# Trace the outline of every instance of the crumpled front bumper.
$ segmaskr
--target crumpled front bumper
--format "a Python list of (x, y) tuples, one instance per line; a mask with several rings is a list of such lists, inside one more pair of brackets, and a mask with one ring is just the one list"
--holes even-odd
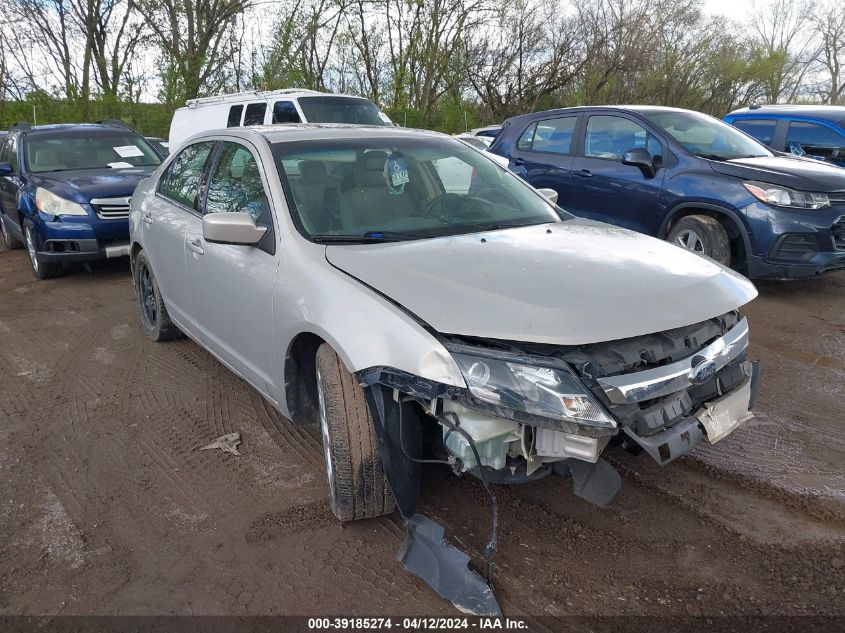
[(759, 383), (760, 371), (760, 361), (748, 362), (750, 366), (750, 376), (736, 389), (716, 400), (706, 403), (692, 415), (681, 420), (669, 428), (648, 437), (638, 436), (630, 427), (623, 427), (623, 431), (658, 463), (664, 465), (690, 452), (705, 436), (712, 445), (728, 436), (743, 423), (753, 417), (752, 411)]

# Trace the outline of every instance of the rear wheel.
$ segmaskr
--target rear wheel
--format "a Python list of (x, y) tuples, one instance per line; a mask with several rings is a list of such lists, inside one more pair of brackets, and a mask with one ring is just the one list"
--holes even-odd
[(23, 248), (23, 244), (12, 232), (6, 223), (11, 222), (6, 218), (0, 215), (0, 226), (2, 226), (2, 233), (6, 247), (10, 250), (17, 250)]
[(31, 221), (27, 219), (24, 222), (24, 234), (26, 246), (30, 261), (31, 267), (35, 276), (39, 279), (43, 280), (59, 276), (62, 271), (61, 263), (45, 262), (41, 260), (38, 254), (36, 246), (35, 230)]
[(316, 370), (319, 414), (329, 488), (329, 494), (332, 510), (338, 519), (346, 521), (375, 517), (391, 513), (395, 508), (395, 502), (383, 469), (370, 410), (362, 387), (345, 367), (335, 351), (327, 344), (322, 344), (317, 351)]
[(134, 267), (134, 279), (139, 310), (139, 315), (142, 327), (149, 338), (157, 342), (170, 340), (181, 337), (182, 333), (175, 324), (171, 321), (150, 265), (145, 253), (142, 251), (137, 255)]
[(730, 239), (723, 225), (713, 217), (701, 215), (692, 215), (681, 218), (673, 227), (667, 237), (667, 241), (697, 253), (708, 257), (726, 266), (730, 266), (731, 256)]

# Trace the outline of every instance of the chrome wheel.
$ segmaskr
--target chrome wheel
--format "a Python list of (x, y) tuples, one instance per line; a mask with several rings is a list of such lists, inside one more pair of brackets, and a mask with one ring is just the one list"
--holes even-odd
[[(37, 273), (39, 272), (39, 264), (33, 238), (31, 226), (27, 225), (25, 229), (26, 246), (30, 257), (33, 270)], [(6, 230), (4, 225), (4, 238), (6, 238)]]
[(677, 245), (692, 251), (699, 253), (704, 253), (704, 243), (700, 236), (695, 231), (688, 229), (686, 229), (679, 232), (674, 242)]
[(317, 384), (318, 402), (322, 441), (324, 450), (329, 487), (330, 497), (333, 507), (335, 503), (335, 491), (334, 470), (331, 449), (329, 426), (327, 415), (322, 376), (318, 367), (316, 371)]

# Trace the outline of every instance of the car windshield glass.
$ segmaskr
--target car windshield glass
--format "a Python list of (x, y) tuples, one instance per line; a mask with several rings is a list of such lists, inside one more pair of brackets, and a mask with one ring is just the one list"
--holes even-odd
[(119, 169), (159, 165), (161, 161), (156, 152), (142, 136), (129, 132), (95, 133), (88, 130), (51, 136), (43, 135), (29, 136), (26, 141), (26, 160), (30, 172), (39, 173), (61, 171), (110, 168)]
[(349, 139), (275, 143), (273, 147), (278, 169), (285, 184), (296, 222), (306, 236), (317, 241), (360, 241), (418, 239), (553, 222), (569, 216), (552, 205), (527, 184), (473, 148), (451, 138), (380, 138), (363, 140)]
[(317, 96), (313, 97), (299, 97), (299, 104), (308, 122), (315, 123), (337, 123), (384, 126), (391, 125), (388, 121), (382, 120), (378, 109), (372, 102), (361, 98), (329, 96)]
[(717, 160), (727, 160), (738, 158), (772, 156), (771, 152), (763, 145), (729, 125), (706, 115), (687, 111), (642, 111), (644, 116), (671, 136), (690, 152), (701, 157)]

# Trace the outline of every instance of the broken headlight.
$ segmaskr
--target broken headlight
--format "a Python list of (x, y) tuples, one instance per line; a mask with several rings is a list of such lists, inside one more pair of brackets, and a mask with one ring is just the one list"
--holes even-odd
[(597, 401), (575, 375), (565, 368), (528, 365), (508, 360), (478, 357), (462, 354), (452, 353), (473, 396), (481, 401), (517, 411), (553, 419), (560, 419), (584, 425), (616, 429), (616, 422)]

